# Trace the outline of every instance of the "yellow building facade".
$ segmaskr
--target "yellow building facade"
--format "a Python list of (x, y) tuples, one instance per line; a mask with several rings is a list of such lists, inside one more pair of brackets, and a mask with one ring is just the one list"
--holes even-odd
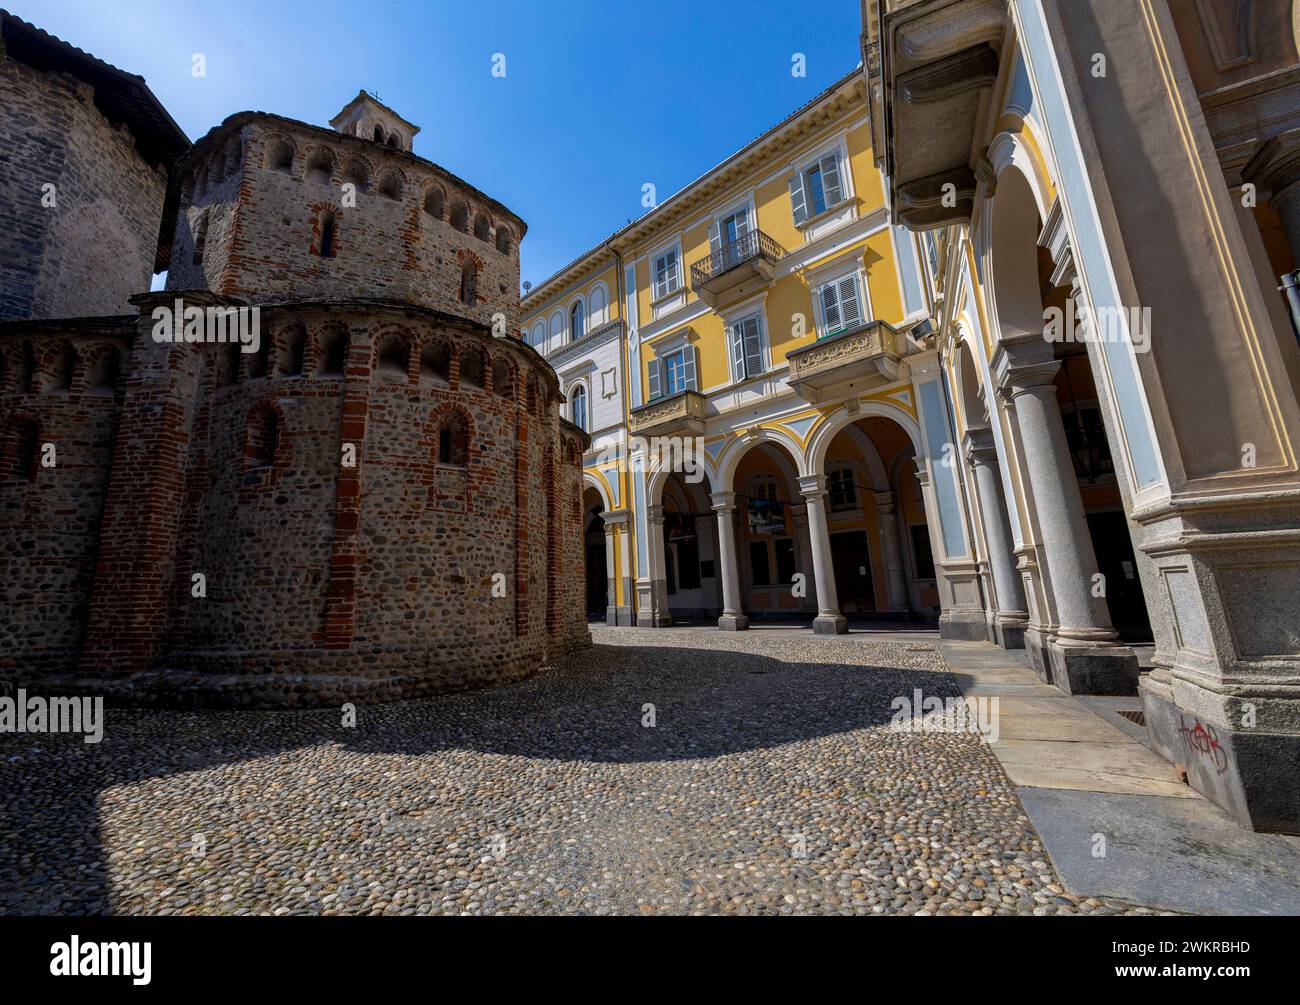
[(523, 337), (545, 355), (560, 376), (570, 417), (593, 435), (586, 465), (590, 612), (612, 623), (650, 626), (706, 621), (741, 630), (754, 618), (809, 619), (817, 633), (844, 632), (847, 618), (941, 619), (954, 635), (987, 636), (950, 443), (946, 381), (932, 345), (934, 245), (892, 224), (875, 155), (864, 74), (855, 70), (741, 150), (529, 292), (522, 304)]

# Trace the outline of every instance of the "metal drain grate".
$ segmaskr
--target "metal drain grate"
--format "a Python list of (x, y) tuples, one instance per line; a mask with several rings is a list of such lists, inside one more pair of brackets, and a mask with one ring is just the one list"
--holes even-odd
[(1145, 718), (1143, 710), (1118, 710), (1118, 714), (1139, 726), (1145, 726)]

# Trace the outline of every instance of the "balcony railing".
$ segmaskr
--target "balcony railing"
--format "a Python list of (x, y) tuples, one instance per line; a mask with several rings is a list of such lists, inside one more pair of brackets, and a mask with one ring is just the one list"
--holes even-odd
[(631, 411), (631, 432), (635, 435), (685, 433), (696, 435), (703, 434), (705, 417), (705, 400), (702, 394), (693, 390), (687, 390), (655, 399)]
[(788, 353), (789, 371), (788, 382), (808, 400), (815, 402), (851, 389), (862, 390), (886, 385), (898, 379), (900, 360), (903, 354), (902, 338), (892, 326), (882, 320), (873, 320), (861, 326), (821, 338), (807, 346)]
[(727, 244), (691, 266), (692, 287), (698, 291), (723, 275), (744, 264), (774, 264), (785, 254), (784, 250), (777, 242), (760, 230), (754, 230), (732, 242)]

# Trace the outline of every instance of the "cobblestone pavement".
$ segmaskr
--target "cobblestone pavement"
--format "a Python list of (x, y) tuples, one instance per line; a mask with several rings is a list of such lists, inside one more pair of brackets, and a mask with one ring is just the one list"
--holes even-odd
[[(170, 712), (109, 710), (103, 743), (86, 745), (79, 736), (0, 736), (0, 911), (8, 913), (633, 913), (1111, 913), (1141, 909), (1065, 896), (1013, 789), (980, 736), (950, 733), (904, 734), (888, 727), (895, 696), (958, 694), (932, 643), (818, 640), (806, 633), (592, 630), (597, 647), (529, 681), (502, 689), (358, 710), (357, 728), (342, 728), (339, 712)], [(642, 725), (653, 704), (655, 726)]]

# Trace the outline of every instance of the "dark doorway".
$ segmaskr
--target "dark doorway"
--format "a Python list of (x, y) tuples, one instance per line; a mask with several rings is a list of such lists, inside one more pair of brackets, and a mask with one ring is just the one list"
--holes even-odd
[(874, 594), (870, 553), (866, 531), (849, 531), (831, 534), (831, 546), (837, 595), (841, 611), (847, 613), (875, 612)]
[(585, 537), (587, 610), (589, 618), (605, 619), (607, 613), (608, 599), (608, 577), (605, 542), (604, 521), (599, 515), (593, 515), (590, 519)]
[(1112, 623), (1123, 641), (1137, 643), (1151, 642), (1153, 637), (1126, 518), (1122, 512), (1095, 512), (1087, 515), (1090, 533), (1098, 563), (1098, 570), (1105, 578), (1105, 595)]

